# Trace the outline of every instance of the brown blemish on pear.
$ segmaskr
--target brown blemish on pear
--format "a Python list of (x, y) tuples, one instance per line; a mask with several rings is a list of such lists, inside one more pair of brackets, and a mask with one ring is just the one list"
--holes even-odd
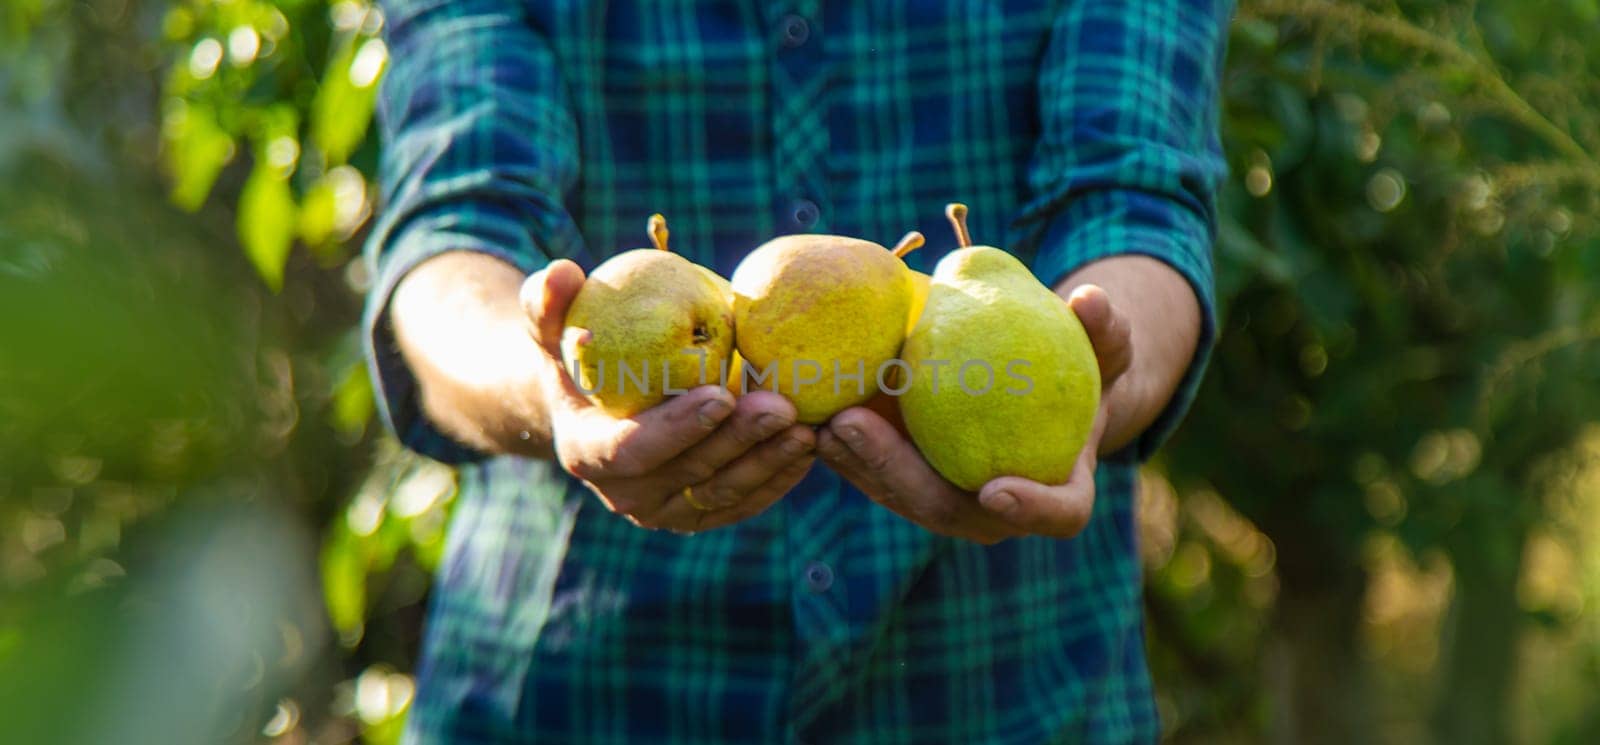
[[(668, 229), (663, 215), (650, 216), (646, 226), (653, 248), (623, 251), (600, 265), (588, 276), (569, 310), (562, 342), (563, 363), (584, 390), (596, 390), (588, 398), (611, 416), (628, 417), (665, 399), (664, 376), (670, 389), (685, 390), (703, 383), (715, 384), (733, 349), (731, 294), (726, 282), (712, 272), (668, 250)], [(642, 389), (630, 378), (619, 391), (620, 370), (624, 364), (636, 373), (648, 365), (648, 379)], [(688, 350), (704, 351), (704, 378), (699, 355)]]

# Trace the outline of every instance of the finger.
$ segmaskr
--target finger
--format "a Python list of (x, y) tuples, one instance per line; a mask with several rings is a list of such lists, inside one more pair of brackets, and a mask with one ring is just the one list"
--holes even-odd
[(703, 509), (706, 505), (703, 495), (703, 490), (693, 491), (692, 498), (684, 496), (689, 489), (685, 488), (667, 495), (659, 508), (641, 517), (641, 522), (648, 527), (667, 530), (683, 534), (691, 534), (700, 530), (699, 525), (703, 515), (712, 514), (713, 510)]
[[(572, 302), (585, 280), (583, 270), (572, 261), (563, 259), (553, 262), (544, 269), (529, 276), (520, 288), (519, 299), (524, 311), (529, 316), (530, 334), (547, 357), (554, 362), (560, 373), (552, 383), (553, 387), (549, 392), (554, 403), (566, 408), (581, 410), (589, 408), (590, 404), (571, 379), (571, 372), (565, 364), (561, 347), (565, 318)], [(586, 329), (571, 329), (570, 333), (589, 334)]]
[(791, 462), (742, 497), (734, 504), (721, 508), (705, 509), (704, 488), (681, 489), (667, 498), (660, 509), (643, 519), (643, 525), (689, 534), (727, 525), (751, 517), (764, 511), (794, 487), (805, 476), (815, 458), (808, 456)]
[[(869, 497), (886, 507), (898, 511), (897, 506), (882, 497), (881, 488), (870, 469), (855, 454), (844, 441), (829, 428), (825, 426), (817, 430), (815, 451), (824, 463)], [(911, 515), (900, 513), (909, 519)]]
[(922, 457), (912, 444), (880, 416), (866, 409), (857, 407), (842, 412), (829, 421), (829, 430), (840, 438), (868, 473), (871, 480), (896, 497), (916, 500), (955, 491)]
[(909, 430), (904, 421), (903, 413), (900, 408), (898, 397), (885, 393), (880, 393), (861, 405), (877, 414), (892, 425), (903, 437), (909, 438)]
[[(737, 399), (733, 413), (711, 435), (670, 462), (663, 467), (665, 482), (670, 489), (703, 483), (713, 478), (725, 466), (748, 453), (752, 449), (793, 425), (796, 415), (795, 406), (782, 396), (768, 391), (758, 391)], [(747, 487), (755, 487), (771, 476), (769, 472)]]
[(1102, 386), (1107, 389), (1131, 366), (1133, 351), (1131, 336), (1131, 326), (1124, 315), (1118, 311), (1105, 291), (1096, 285), (1081, 285), (1073, 290), (1068, 300), (1068, 304), (1083, 325), (1096, 354), (1101, 370)]
[(1018, 477), (1000, 477), (983, 486), (979, 496), (981, 504), (1011, 526), (1025, 533), (1063, 538), (1070, 538), (1081, 532), (1087, 525), (1092, 513), (1095, 492), (1092, 474), (1081, 481), (1076, 473), (1066, 485), (1049, 486)]
[(720, 386), (709, 385), (698, 387), (628, 418), (613, 419), (592, 408), (570, 410), (555, 428), (558, 437), (557, 448), (567, 469), (580, 478), (593, 481), (644, 477), (712, 434), (734, 409), (734, 400), (731, 394)]
[(817, 451), (833, 469), (860, 489), (869, 499), (909, 521), (937, 534), (971, 540), (988, 545), (1018, 534), (1017, 530), (1000, 519), (987, 514), (978, 507), (973, 496), (958, 490), (941, 480), (940, 489), (944, 490), (943, 498), (935, 500), (918, 500), (906, 504), (897, 492), (882, 485), (878, 474), (864, 462), (831, 430), (824, 428), (818, 435)]
[(1061, 538), (1072, 538), (1083, 530), (1091, 519), (1096, 490), (1094, 481), (1097, 461), (1097, 444), (1104, 430), (1106, 415), (1102, 408), (1088, 442), (1079, 454), (1067, 483), (1060, 485), (1047, 485), (1017, 477), (1001, 477), (988, 483), (980, 490), (979, 501), (987, 510), (1024, 532)]
[(585, 281), (585, 274), (577, 264), (569, 260), (559, 259), (526, 278), (520, 290), (519, 297), (524, 311), (530, 318), (532, 335), (541, 347), (556, 360), (561, 358), (560, 343), (568, 309)]
[(869, 493), (869, 497), (937, 533), (992, 543), (1015, 532), (1010, 525), (978, 508), (972, 495), (955, 488), (928, 464), (910, 441), (899, 435), (892, 425), (868, 410), (853, 407), (830, 419), (829, 429), (843, 441), (867, 472), (866, 480), (877, 485), (877, 493)]
[(816, 451), (826, 464), (875, 503), (899, 515), (910, 522), (921, 524), (919, 515), (900, 502), (897, 495), (892, 491), (884, 488), (873, 469), (869, 468), (843, 440), (828, 427), (823, 427), (817, 434)]
[(807, 456), (791, 462), (766, 482), (744, 497), (737, 505), (726, 509), (701, 513), (695, 530), (701, 531), (713, 529), (752, 518), (764, 512), (793, 489), (807, 474), (816, 458)]
[(704, 483), (696, 487), (695, 496), (704, 504), (718, 508), (732, 506), (790, 467), (797, 460), (808, 459), (815, 445), (816, 435), (810, 427), (797, 425), (790, 427), (745, 453), (718, 471)]

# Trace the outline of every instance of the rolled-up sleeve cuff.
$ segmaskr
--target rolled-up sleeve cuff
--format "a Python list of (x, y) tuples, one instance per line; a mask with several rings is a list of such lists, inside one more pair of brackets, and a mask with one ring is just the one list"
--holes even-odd
[[(422, 412), (414, 376), (400, 354), (389, 318), (389, 303), (396, 286), (412, 269), (433, 257), (452, 251), (471, 251), (497, 257), (530, 274), (543, 268), (549, 260), (510, 211), (490, 206), (444, 208), (414, 217), (383, 246), (370, 246), (369, 254), (377, 256), (363, 320), (369, 370), (376, 392), (377, 409), (381, 420), (410, 450), (452, 465), (482, 460), (486, 455), (441, 433)], [(373, 241), (383, 240), (375, 234)]]
[(1215, 299), (1212, 258), (1213, 232), (1208, 221), (1195, 212), (1155, 193), (1126, 189), (1092, 191), (1077, 197), (1049, 223), (1033, 261), (1032, 270), (1041, 282), (1052, 288), (1079, 268), (1100, 259), (1122, 255), (1144, 255), (1163, 261), (1190, 283), (1201, 312), (1200, 336), (1195, 353), (1172, 397), (1154, 421), (1129, 447), (1140, 462), (1151, 457), (1178, 426), (1197, 393), (1216, 335)]

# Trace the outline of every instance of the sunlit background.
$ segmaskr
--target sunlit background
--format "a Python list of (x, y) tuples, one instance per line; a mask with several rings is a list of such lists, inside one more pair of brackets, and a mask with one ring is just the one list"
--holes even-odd
[[(1600, 743), (1600, 97), (1600, 4), (1595, 0), (1404, 2), (1341, 0), (1241, 0), (1224, 81), (1227, 181), (1217, 254), (1222, 333), (1202, 395), (1185, 427), (1149, 470), (1139, 498), (1151, 653), (1163, 721), (1171, 742)], [(372, 100), (387, 63), (380, 12), (356, 0), (5, 0), (0, 7), (0, 741), (24, 743), (395, 742), (412, 698), (418, 635), (455, 488), (450, 470), (406, 454), (377, 428), (355, 327), (368, 276), (357, 250), (374, 211)]]

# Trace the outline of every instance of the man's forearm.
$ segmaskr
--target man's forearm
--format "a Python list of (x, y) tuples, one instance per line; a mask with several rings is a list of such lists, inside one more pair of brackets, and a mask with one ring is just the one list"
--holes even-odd
[(1112, 453), (1130, 443), (1154, 421), (1172, 397), (1196, 351), (1200, 329), (1200, 307), (1192, 288), (1182, 276), (1160, 260), (1140, 255), (1124, 255), (1103, 259), (1080, 268), (1057, 286), (1057, 292), (1066, 298), (1078, 285), (1093, 284), (1103, 288), (1120, 314), (1130, 323), (1133, 349), (1131, 365), (1109, 392), (1109, 422), (1099, 452)]
[(424, 262), (408, 273), (392, 297), (390, 314), (401, 353), (416, 378), (421, 408), (439, 430), (470, 446), (489, 453), (506, 453), (545, 458), (551, 457), (551, 432), (543, 389), (556, 367), (530, 337), (528, 320), (519, 302), (519, 290), (525, 278), (520, 270), (503, 261), (481, 253), (461, 251), (444, 254)]

